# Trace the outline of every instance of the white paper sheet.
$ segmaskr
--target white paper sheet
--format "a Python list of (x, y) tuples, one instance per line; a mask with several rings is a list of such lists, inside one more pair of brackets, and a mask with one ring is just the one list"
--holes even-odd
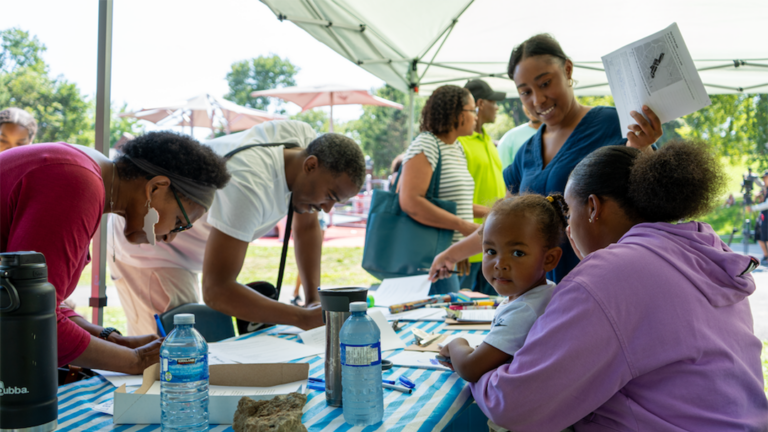
[(230, 364), (239, 363), (227, 357), (220, 352), (211, 352), (210, 345), (209, 343), (209, 348), (208, 359), (209, 365)]
[(496, 310), (494, 309), (482, 309), (478, 310), (462, 310), (457, 321), (462, 322), (490, 322), (493, 320)]
[(101, 375), (116, 387), (119, 387), (124, 384), (127, 386), (139, 386), (142, 384), (143, 376), (141, 375), (129, 375), (121, 373), (109, 371), (101, 370), (94, 369), (93, 371)]
[(445, 309), (441, 308), (421, 308), (394, 314), (389, 313), (389, 308), (379, 308), (388, 321), (400, 320), (401, 321), (444, 321), (446, 317)]
[[(396, 334), (380, 310), (376, 309), (369, 309), (368, 314), (378, 326), (381, 334), (381, 352), (398, 349), (404, 349), (406, 345)], [(317, 328), (298, 334), (304, 344), (320, 347), (324, 352), (325, 346), (325, 326)]]
[[(300, 381), (269, 387), (257, 387), (225, 386), (209, 385), (209, 396), (242, 396), (280, 394), (286, 394), (299, 391), (302, 385), (306, 386), (307, 380)], [(160, 394), (161, 385), (161, 381), (155, 381), (146, 393), (147, 395)]]
[(448, 344), (454, 340), (459, 338), (463, 338), (467, 340), (468, 344), (473, 348), (477, 348), (484, 340), (486, 335), (480, 334), (454, 334), (449, 336), (437, 344), (441, 348)]
[(429, 291), (431, 284), (428, 279), (428, 275), (418, 275), (415, 276), (387, 279), (383, 280), (377, 290), (369, 293), (374, 297), (376, 306), (388, 306), (410, 302), (425, 299), (429, 297)]
[(628, 125), (637, 124), (630, 114), (630, 110), (642, 113), (642, 105), (647, 105), (657, 114), (663, 124), (691, 113), (711, 104), (677, 24), (674, 23), (665, 29), (606, 55), (602, 59), (619, 117), (623, 137), (628, 133)]
[(281, 326), (282, 327), (278, 330), (274, 330), (268, 333), (270, 335), (296, 335), (304, 331), (303, 329), (293, 326), (289, 326), (285, 327)]
[(387, 358), (396, 366), (427, 369), (444, 370), (450, 370), (450, 369), (439, 364), (439, 362), (435, 359), (436, 353), (432, 352), (404, 351)]
[(105, 413), (103, 414), (113, 415), (114, 409), (114, 399), (111, 399), (105, 402), (92, 406), (92, 409), (98, 412)]
[(324, 347), (312, 345), (307, 345), (285, 340), (270, 336), (259, 336), (232, 342), (218, 343), (213, 343), (209, 344), (209, 351), (214, 355), (229, 359), (238, 363), (279, 363), (310, 356), (318, 355), (324, 351)]

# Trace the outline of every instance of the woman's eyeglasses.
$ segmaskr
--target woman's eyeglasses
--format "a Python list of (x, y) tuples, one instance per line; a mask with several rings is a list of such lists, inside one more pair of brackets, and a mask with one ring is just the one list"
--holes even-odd
[(187, 225), (183, 225), (175, 228), (170, 231), (170, 233), (177, 233), (185, 231), (191, 229), (193, 226), (187, 215), (187, 214), (182, 204), (175, 191), (171, 187), (171, 190), (183, 214), (185, 219), (186, 219)]
[(472, 113), (476, 115), (478, 114), (478, 108), (473, 108), (475, 109), (463, 109), (463, 111), (471, 112)]

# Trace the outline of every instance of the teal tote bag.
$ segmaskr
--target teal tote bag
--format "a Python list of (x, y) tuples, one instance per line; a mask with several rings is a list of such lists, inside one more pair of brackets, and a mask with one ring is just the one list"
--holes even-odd
[[(429, 269), (435, 256), (448, 248), (451, 244), (454, 231), (423, 225), (412, 218), (401, 209), (399, 202), (399, 193), (392, 191), (374, 190), (367, 221), (362, 267), (372, 275), (380, 279), (409, 276), (428, 273), (417, 269)], [(431, 179), (425, 198), (435, 205), (451, 213), (456, 214), (456, 202), (438, 199), (442, 157), (440, 152), (438, 162)], [(399, 183), (402, 166), (396, 178), (395, 185)]]

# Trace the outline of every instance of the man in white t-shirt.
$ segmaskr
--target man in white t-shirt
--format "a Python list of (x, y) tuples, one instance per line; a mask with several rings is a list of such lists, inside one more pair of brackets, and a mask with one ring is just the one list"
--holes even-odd
[[(330, 133), (311, 140), (298, 131), (311, 132), (310, 126), (305, 123), (294, 121), (276, 121), (262, 124), (249, 130), (234, 148), (249, 144), (290, 142), (299, 144), (299, 148), (269, 147), (255, 147), (239, 152), (229, 159), (227, 167), (232, 177), (226, 187), (218, 191), (208, 215), (208, 222), (212, 227), (206, 246), (203, 267), (202, 293), (205, 303), (217, 310), (249, 322), (289, 324), (308, 329), (323, 325), (321, 311), (318, 307), (302, 308), (274, 301), (237, 282), (237, 277), (242, 267), (249, 243), (267, 233), (288, 213), (289, 201), (294, 209), (293, 234), (296, 260), (305, 291), (306, 305), (315, 306), (319, 303), (320, 265), (322, 242), (322, 233), (316, 212), (322, 210), (330, 212), (335, 203), (345, 201), (358, 193), (365, 179), (365, 162), (363, 153), (355, 141), (343, 135)], [(305, 138), (290, 140), (298, 135)]]
[(326, 134), (319, 138), (307, 123), (295, 121), (276, 121), (261, 124), (243, 132), (214, 139), (206, 143), (222, 156), (239, 147), (251, 144), (268, 143), (296, 144), (296, 149), (283, 146), (250, 148), (235, 154), (226, 164), (233, 178), (226, 188), (219, 191), (207, 216), (196, 223), (193, 229), (179, 234), (172, 244), (158, 243), (156, 247), (121, 244), (122, 236), (115, 236), (115, 263), (109, 262), (128, 321), (129, 330), (149, 328), (150, 333), (155, 332), (153, 313), (161, 313), (182, 304), (197, 301), (197, 274), (203, 270), (203, 299), (212, 308), (248, 321), (291, 324), (304, 328), (313, 328), (323, 324), (320, 309), (303, 309), (273, 301), (236, 282), (249, 243), (271, 230), (287, 213), (292, 192), (294, 209), (293, 232), (296, 259), (305, 288), (306, 304), (311, 305), (318, 303), (317, 288), (320, 282), (320, 259), (322, 244), (322, 233), (315, 210), (322, 209), (329, 211), (335, 202), (346, 200), (358, 192), (364, 180), (365, 168), (363, 153), (352, 139), (336, 134)]

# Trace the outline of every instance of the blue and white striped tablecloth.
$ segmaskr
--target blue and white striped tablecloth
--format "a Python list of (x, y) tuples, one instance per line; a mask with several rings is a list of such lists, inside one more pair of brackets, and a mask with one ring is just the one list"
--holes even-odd
[[(411, 368), (395, 367), (383, 374), (386, 379), (394, 379), (403, 374), (416, 384), (415, 392), (409, 395), (394, 391), (385, 391), (385, 410), (383, 422), (378, 427), (370, 426), (366, 428), (354, 427), (344, 422), (341, 408), (327, 407), (323, 391), (310, 391), (302, 420), (309, 432), (344, 431), (440, 431), (471, 404), (471, 395), (465, 381), (452, 372)], [(112, 416), (95, 411), (92, 407), (112, 399), (115, 387), (104, 378), (98, 376), (87, 380), (59, 387), (58, 396), (58, 431), (160, 431), (160, 425), (113, 425)], [(443, 331), (445, 324), (437, 322), (416, 322), (408, 325), (397, 334), (408, 346), (414, 342), (410, 328), (414, 326), (428, 332)], [(321, 357), (316, 356), (293, 361), (299, 363), (310, 363), (309, 375), (313, 377), (324, 377), (324, 361)], [(273, 335), (290, 340), (300, 341), (296, 335), (276, 335), (285, 326), (278, 326), (237, 338), (243, 339), (261, 335)], [(229, 425), (212, 426), (211, 431), (232, 431)], [(384, 359), (403, 350), (383, 352)], [(456, 332), (456, 334), (484, 333), (479, 331)], [(477, 426), (484, 428), (485, 424)]]

